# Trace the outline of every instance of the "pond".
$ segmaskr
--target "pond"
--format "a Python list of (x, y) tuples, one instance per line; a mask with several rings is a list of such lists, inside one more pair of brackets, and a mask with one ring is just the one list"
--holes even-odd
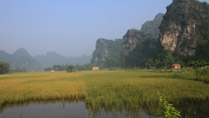
[(85, 102), (79, 101), (67, 102), (57, 101), (59, 102), (52, 101), (54, 102), (40, 102), (28, 103), (22, 104), (8, 105), (1, 109), (0, 114), (0, 118), (137, 118), (153, 118), (155, 117), (147, 114), (141, 109), (136, 112), (132, 113), (125, 110), (119, 111), (110, 111), (100, 110), (99, 112), (95, 113), (94, 113), (90, 110), (87, 109)]

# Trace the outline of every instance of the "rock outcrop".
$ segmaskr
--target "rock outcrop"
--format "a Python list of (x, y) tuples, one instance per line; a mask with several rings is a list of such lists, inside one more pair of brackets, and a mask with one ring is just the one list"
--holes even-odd
[(158, 39), (154, 38), (149, 34), (146, 34), (138, 30), (132, 29), (133, 30), (128, 30), (128, 31), (125, 36), (124, 34), (123, 41), (123, 52), (121, 56), (122, 60), (122, 65), (125, 67), (144, 67), (147, 60), (148, 59), (153, 57), (156, 56), (160, 42)]
[(196, 50), (197, 42), (203, 36), (199, 33), (200, 27), (200, 25), (204, 23), (208, 16), (205, 8), (203, 8), (208, 6), (203, 5), (206, 3), (201, 3), (195, 0), (174, 0), (172, 4), (171, 5), (167, 7), (167, 12), (164, 16), (162, 23), (160, 27), (160, 36), (159, 38), (164, 49), (169, 50), (172, 52), (176, 52), (181, 55), (187, 56), (188, 55), (195, 55)]
[(124, 44), (123, 42), (123, 50), (125, 51), (122, 51), (126, 54), (130, 52), (136, 47), (138, 41), (139, 42), (143, 42), (144, 40), (151, 39), (155, 42), (158, 39), (159, 35), (159, 26), (160, 26), (163, 19), (164, 14), (162, 13), (160, 13), (155, 16), (155, 17), (152, 21), (148, 21), (143, 24), (141, 30), (133, 29), (128, 30), (126, 34), (124, 35), (123, 40)]
[(128, 30), (126, 34), (124, 35), (123, 40), (124, 44), (123, 42), (123, 49), (125, 54), (129, 53), (130, 52), (136, 47), (137, 43), (139, 40), (143, 40), (144, 38), (144, 34), (138, 30), (134, 29), (130, 29), (132, 30)]
[(159, 15), (158, 13), (152, 21), (148, 21), (143, 24), (141, 30), (140, 31), (146, 34), (150, 34), (152, 37), (153, 38), (158, 38), (159, 36), (159, 31), (160, 33), (159, 26), (160, 26), (163, 19), (164, 14), (163, 13), (159, 13)]
[[(91, 61), (93, 65), (98, 66), (101, 68), (113, 67), (117, 67), (126, 62), (123, 61), (126, 60), (128, 55), (132, 55), (137, 53), (136, 52), (132, 53), (134, 51), (138, 51), (139, 53), (138, 52), (139, 55), (134, 55), (138, 57), (140, 56), (140, 55), (140, 54), (144, 54), (143, 51), (147, 45), (149, 51), (149, 48), (153, 48), (156, 47), (156, 42), (158, 42), (157, 37), (158, 39), (159, 31), (159, 27), (162, 21), (163, 16), (162, 12), (155, 17), (153, 21), (148, 21), (142, 26), (141, 31), (136, 29), (132, 29), (128, 30), (126, 34), (124, 35), (122, 40), (120, 39), (113, 41), (114, 40), (98, 39), (96, 45), (96, 49), (93, 54), (92, 60)], [(143, 58), (146, 57), (141, 55)], [(135, 48), (138, 46), (138, 47), (136, 50)], [(141, 49), (138, 48), (141, 47)], [(135, 63), (135, 61), (132, 62)], [(131, 53), (133, 54), (128, 54)]]
[(102, 39), (98, 39), (96, 43), (96, 48), (93, 54), (91, 62), (94, 66), (99, 66), (100, 68), (104, 68), (117, 67), (119, 65), (120, 55), (122, 51), (122, 47), (123, 41), (120, 39), (113, 40), (109, 40), (101, 38)]
[[(173, 0), (173, 3), (167, 7), (167, 11), (165, 15), (159, 14), (155, 17), (153, 21), (148, 21), (142, 26), (141, 30), (133, 29), (128, 30), (127, 32), (120, 41), (120, 43), (116, 43), (116, 41), (108, 41), (104, 39), (99, 39), (97, 42), (97, 46), (95, 51), (93, 55), (92, 63), (96, 65), (102, 64), (104, 68), (105, 67), (112, 62), (114, 68), (115, 67), (114, 63), (121, 61), (121, 65), (127, 67), (155, 67), (159, 68), (164, 67), (168, 67), (175, 62), (187, 64), (191, 62), (185, 62), (185, 60), (189, 61), (200, 60), (209, 61), (209, 12), (209, 7), (208, 3), (204, 2), (200, 2), (196, 0)], [(115, 49), (114, 53), (109, 49)], [(191, 55), (194, 58), (190, 58)], [(117, 44), (119, 47), (118, 49)]]

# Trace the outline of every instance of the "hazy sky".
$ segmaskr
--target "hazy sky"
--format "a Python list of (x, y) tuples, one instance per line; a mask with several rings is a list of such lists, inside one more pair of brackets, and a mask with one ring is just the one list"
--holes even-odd
[(70, 56), (91, 55), (95, 48), (96, 40), (99, 38), (113, 39), (122, 38), (128, 29), (136, 28), (134, 29), (140, 29), (143, 23), (148, 20), (152, 20), (157, 13), (165, 13), (167, 7), (173, 0), (0, 0), (0, 49), (10, 53), (13, 53), (16, 49), (20, 48), (24, 48), (28, 50), (33, 56), (39, 54), (44, 54), (49, 51), (54, 51), (66, 56)]

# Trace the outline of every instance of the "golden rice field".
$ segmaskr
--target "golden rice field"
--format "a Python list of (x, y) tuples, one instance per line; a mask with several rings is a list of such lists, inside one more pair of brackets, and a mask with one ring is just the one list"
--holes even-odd
[[(118, 109), (135, 109), (144, 108), (151, 113), (153, 113), (151, 109), (156, 107), (158, 98), (156, 93), (158, 93), (169, 102), (174, 104), (180, 111), (185, 108), (191, 107), (190, 110), (193, 109), (197, 111), (199, 107), (205, 107), (206, 103), (209, 103), (209, 84), (204, 83), (200, 81), (177, 79), (172, 78), (173, 73), (169, 72), (153, 72), (141, 70), (121, 70), (119, 71), (87, 71), (70, 73), (64, 72), (41, 72), (21, 73), (0, 75), (0, 106), (4, 106), (5, 104), (20, 103), (31, 101), (46, 100), (59, 100), (63, 99), (67, 100), (76, 99), (84, 100), (88, 105), (92, 111), (96, 111), (100, 109), (105, 109), (109, 110)], [(207, 106), (202, 112), (207, 112), (209, 111), (204, 111), (209, 109)], [(194, 106), (197, 102), (200, 106)]]

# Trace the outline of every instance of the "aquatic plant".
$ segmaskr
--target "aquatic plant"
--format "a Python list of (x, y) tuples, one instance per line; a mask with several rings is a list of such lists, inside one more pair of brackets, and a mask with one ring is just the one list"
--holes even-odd
[(176, 110), (174, 106), (173, 108), (173, 105), (168, 103), (168, 101), (166, 101), (161, 95), (160, 97), (158, 93), (159, 101), (159, 108), (157, 112), (157, 117), (160, 118), (181, 118), (180, 111)]

